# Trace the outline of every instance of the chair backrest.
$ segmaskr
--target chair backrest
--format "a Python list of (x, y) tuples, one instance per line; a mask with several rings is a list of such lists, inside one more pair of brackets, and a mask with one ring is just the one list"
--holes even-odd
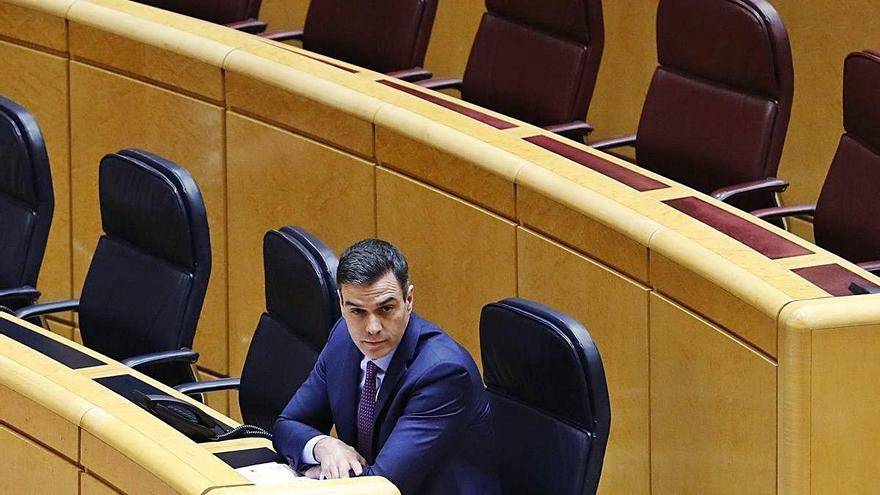
[(362, 1), (340, 0), (312, 0), (309, 5), (303, 33), (303, 48), (380, 72), (389, 72), (422, 66), (434, 21), (438, 0), (382, 0)]
[[(115, 359), (122, 359), (147, 353), (191, 347), (207, 287), (211, 269), (211, 250), (206, 212), (199, 188), (189, 173), (178, 165), (146, 151), (128, 149), (105, 156), (101, 161), (99, 171), (99, 196), (103, 230), (86, 276), (80, 300), (79, 319), (82, 338), (85, 345)], [(189, 365), (171, 363), (142, 369), (149, 375), (169, 385), (193, 381)]]
[(482, 17), (463, 77), (462, 98), (468, 101), (533, 124), (543, 126), (585, 119), (596, 81), (604, 44), (604, 32), (601, 0), (486, 0), (487, 11)]
[(0, 96), (0, 233), (0, 288), (13, 288), (28, 285), (35, 287), (44, 254), (54, 210), (54, 197), (49, 162), (42, 134), (34, 117), (24, 108), (9, 99)]
[(844, 63), (843, 96), (844, 133), (841, 137), (838, 148), (830, 167), (817, 203), (814, 221), (814, 236), (818, 244), (853, 262), (860, 262), (880, 260), (880, 218), (877, 214), (880, 209), (880, 196), (877, 191), (880, 186), (880, 52), (865, 51), (849, 54)]
[(222, 24), (232, 23), (249, 19), (257, 19), (260, 12), (261, 0), (134, 0), (140, 3), (211, 22)]
[(338, 261), (332, 250), (310, 233), (299, 227), (289, 226), (267, 232), (264, 238), (264, 256), (266, 307), (253, 336), (243, 369), (239, 394), (239, 401), (243, 418), (247, 424), (254, 424), (270, 430), (281, 411), (312, 370), (334, 324), (340, 317), (340, 312), (335, 280)]
[[(793, 93), (793, 73), (790, 46), (786, 30), (776, 11), (764, 0), (660, 0), (657, 16), (657, 44), (659, 64), (650, 85), (637, 131), (636, 158), (639, 165), (706, 193), (734, 184), (762, 179), (776, 174), (790, 116)], [(738, 205), (744, 208), (771, 206), (762, 202), (758, 204)]]
[(569, 316), (542, 305), (522, 299), (507, 299), (483, 307), (480, 323), (480, 339), (485, 381), (490, 396), (493, 420), (498, 446), (497, 451), (505, 494), (566, 493), (594, 494), (598, 486), (610, 425), (610, 407), (603, 365), (597, 348), (585, 328)]

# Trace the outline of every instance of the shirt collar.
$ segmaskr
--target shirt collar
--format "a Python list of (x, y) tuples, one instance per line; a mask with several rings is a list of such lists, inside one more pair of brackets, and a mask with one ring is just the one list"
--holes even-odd
[(375, 359), (371, 359), (366, 356), (361, 360), (360, 367), (362, 371), (365, 371), (368, 361), (373, 361), (374, 363), (384, 374), (387, 370), (399, 345), (394, 347), (388, 354), (380, 358)]

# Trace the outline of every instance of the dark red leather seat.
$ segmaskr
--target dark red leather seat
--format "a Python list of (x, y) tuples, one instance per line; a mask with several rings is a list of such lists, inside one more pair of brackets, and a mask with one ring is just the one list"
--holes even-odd
[(581, 135), (588, 134), (592, 129), (583, 122), (593, 93), (604, 45), (604, 32), (601, 0), (547, 0), (539, 2), (531, 0), (486, 0), (487, 11), (483, 16), (462, 78), (432, 79), (418, 84), (431, 89), (459, 88), (464, 100), (557, 132), (566, 131)]
[(790, 47), (786, 29), (774, 8), (764, 0), (660, 0), (657, 17), (657, 44), (659, 64), (650, 85), (636, 135), (591, 143), (595, 148), (605, 150), (625, 145), (635, 146), (636, 164), (723, 200), (758, 189), (760, 193), (742, 196), (730, 202), (746, 209), (770, 206), (773, 192), (783, 191), (787, 184), (775, 178), (790, 116), (793, 92), (793, 73)]
[(300, 30), (271, 33), (266, 33), (266, 37), (278, 41), (302, 39), (303, 48), (373, 70), (409, 79), (431, 77), (422, 68), (437, 8), (437, 0), (380, 0), (362, 1), (340, 0), (312, 0), (309, 6), (304, 28)]
[(266, 29), (266, 23), (258, 20), (261, 0), (134, 0), (140, 3), (219, 24), (223, 24), (229, 27), (251, 33), (260, 33)]
[(814, 219), (814, 235), (817, 244), (871, 271), (880, 270), (880, 225), (877, 214), (880, 209), (880, 196), (876, 193), (880, 182), (880, 52), (865, 51), (850, 54), (845, 60), (843, 87), (843, 122), (845, 132), (842, 136), (816, 204), (762, 209), (752, 213), (762, 218), (768, 219), (794, 215), (812, 215)]

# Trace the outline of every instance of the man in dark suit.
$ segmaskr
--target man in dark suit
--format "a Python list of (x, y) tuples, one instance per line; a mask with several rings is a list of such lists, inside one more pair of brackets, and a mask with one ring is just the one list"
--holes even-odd
[[(336, 274), (343, 317), (335, 325), (311, 374), (286, 407), (275, 424), (274, 443), (276, 450), (289, 460), (294, 469), (311, 477), (342, 478), (353, 475), (379, 475), (391, 480), (405, 495), (499, 494), (501, 488), (495, 471), (489, 402), (477, 367), (469, 353), (436, 326), (412, 313), (413, 287), (409, 282), (407, 263), (397, 248), (386, 242), (369, 238), (350, 247), (341, 256)], [(338, 439), (326, 436), (335, 423)]]

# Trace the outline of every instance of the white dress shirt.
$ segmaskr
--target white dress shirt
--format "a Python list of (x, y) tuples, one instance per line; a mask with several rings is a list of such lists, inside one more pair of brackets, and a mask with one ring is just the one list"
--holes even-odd
[[(396, 347), (386, 355), (381, 358), (373, 359), (364, 356), (360, 363), (360, 370), (359, 389), (362, 393), (366, 377), (366, 370), (367, 364), (370, 360), (377, 366), (376, 377), (376, 400), (380, 389), (386, 372), (396, 351)], [(319, 464), (314, 457), (314, 447), (320, 440), (327, 437), (327, 435), (319, 435), (310, 439), (305, 445), (302, 454), (303, 462), (307, 464)]]

